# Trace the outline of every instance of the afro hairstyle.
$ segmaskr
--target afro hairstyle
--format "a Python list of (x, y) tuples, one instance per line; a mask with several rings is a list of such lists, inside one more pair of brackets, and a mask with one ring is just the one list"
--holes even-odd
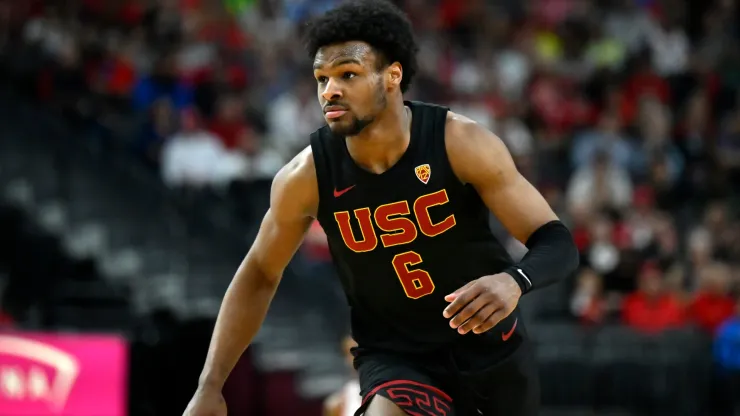
[(333, 44), (351, 41), (361, 41), (370, 45), (381, 56), (381, 64), (387, 65), (394, 62), (399, 62), (403, 69), (403, 77), (400, 87), (402, 92), (406, 92), (417, 70), (416, 54), (418, 50), (411, 24), (406, 15), (398, 8), (387, 0), (348, 0), (322, 15), (316, 17), (309, 21), (304, 35), (306, 48), (310, 58), (313, 59), (320, 48)]

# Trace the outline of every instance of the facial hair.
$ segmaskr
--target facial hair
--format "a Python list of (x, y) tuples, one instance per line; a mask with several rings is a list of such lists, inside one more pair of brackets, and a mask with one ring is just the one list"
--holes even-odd
[(377, 82), (375, 89), (376, 109), (372, 114), (362, 118), (355, 117), (350, 125), (346, 127), (337, 126), (337, 129), (332, 129), (333, 133), (343, 136), (357, 136), (362, 130), (375, 121), (376, 115), (387, 106), (387, 99), (382, 82)]

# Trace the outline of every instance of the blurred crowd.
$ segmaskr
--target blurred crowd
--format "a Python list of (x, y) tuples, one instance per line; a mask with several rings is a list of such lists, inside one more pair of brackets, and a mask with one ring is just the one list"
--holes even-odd
[[(740, 370), (740, 97), (740, 47), (736, 0), (689, 2), (681, 0), (398, 0), (414, 24), (420, 46), (420, 70), (408, 98), (445, 104), (494, 131), (506, 142), (520, 169), (541, 191), (572, 230), (582, 254), (583, 266), (569, 287), (569, 315), (585, 325), (621, 322), (647, 333), (692, 323), (717, 338), (716, 359), (728, 368)], [(308, 142), (308, 134), (322, 124), (308, 58), (297, 41), (305, 18), (332, 7), (334, 0), (82, 0), (59, 2), (0, 2), (4, 17), (28, 45), (44, 50), (48, 61), (47, 69), (32, 79), (36, 98), (85, 128), (99, 132), (130, 130), (129, 150), (173, 187), (227, 189), (237, 183), (270, 177)], [(307, 242), (307, 252), (319, 262), (328, 261), (320, 227), (314, 227)], [(521, 255), (523, 246), (502, 233), (513, 254)]]

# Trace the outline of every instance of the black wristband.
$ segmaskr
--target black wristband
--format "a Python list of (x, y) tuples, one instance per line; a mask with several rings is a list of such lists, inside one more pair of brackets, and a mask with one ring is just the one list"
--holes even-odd
[(579, 264), (579, 257), (578, 250), (569, 231), (561, 221), (551, 221), (537, 229), (529, 238), (526, 243), (529, 250), (522, 260), (517, 264), (505, 269), (504, 272), (511, 275), (519, 285), (523, 294), (536, 288), (540, 288), (564, 279), (571, 275), (577, 268)]
[(512, 266), (502, 271), (512, 276), (519, 286), (523, 295), (532, 289), (533, 285), (530, 278), (524, 274), (523, 270), (516, 266)]

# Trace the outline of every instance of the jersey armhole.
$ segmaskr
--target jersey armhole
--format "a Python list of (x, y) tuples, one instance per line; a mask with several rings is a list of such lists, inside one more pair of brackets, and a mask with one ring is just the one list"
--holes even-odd
[(332, 187), (330, 174), (327, 170), (328, 163), (326, 154), (327, 150), (321, 136), (321, 129), (314, 131), (310, 136), (310, 144), (314, 161), (319, 196), (319, 200), (316, 215), (316, 220), (319, 220), (322, 216), (322, 206), (324, 205), (325, 195)]
[(435, 115), (434, 130), (435, 137), (434, 138), (436, 144), (441, 147), (445, 168), (451, 177), (455, 177), (455, 183), (465, 188), (468, 184), (458, 177), (453, 168), (449, 158), (446, 141), (447, 139), (446, 129), (447, 117), (450, 110), (445, 107), (438, 107)]

